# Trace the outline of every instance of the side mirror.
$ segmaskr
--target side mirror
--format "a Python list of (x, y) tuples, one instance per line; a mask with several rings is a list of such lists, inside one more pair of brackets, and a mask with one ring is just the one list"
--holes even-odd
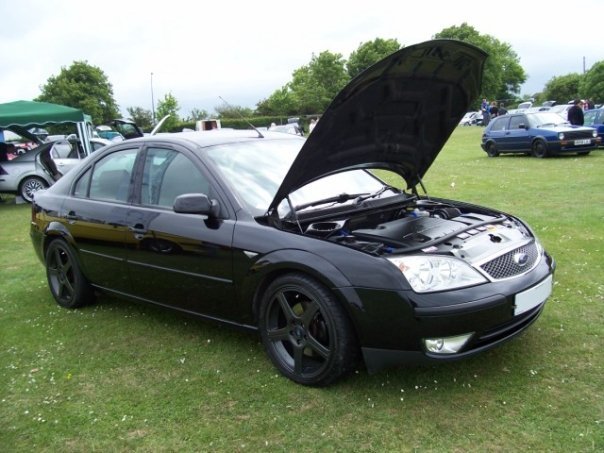
[(527, 129), (527, 126), (523, 123), (522, 123), (518, 125), (518, 128), (521, 129)]
[(207, 197), (207, 195), (200, 193), (192, 193), (188, 194), (183, 194), (176, 197), (173, 206), (173, 210), (178, 213), (197, 214), (206, 215), (210, 218), (217, 218), (220, 212), (220, 208), (219, 204), (216, 200), (212, 200)]

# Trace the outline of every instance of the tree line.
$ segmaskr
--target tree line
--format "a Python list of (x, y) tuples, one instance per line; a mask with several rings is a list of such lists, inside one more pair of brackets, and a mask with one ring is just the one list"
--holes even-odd
[[(157, 119), (170, 115), (165, 125), (167, 130), (177, 130), (181, 125), (210, 117), (222, 119), (262, 116), (267, 117), (307, 116), (321, 114), (340, 90), (354, 77), (384, 57), (400, 49), (402, 45), (395, 39), (376, 38), (372, 41), (364, 42), (346, 58), (341, 54), (325, 50), (317, 55), (313, 54), (309, 63), (293, 71), (290, 81), (273, 92), (268, 98), (258, 101), (254, 109), (238, 106), (216, 106), (211, 114), (203, 109), (193, 109), (186, 118), (179, 115), (180, 106), (177, 99), (169, 92), (159, 99), (155, 113)], [(598, 103), (604, 102), (604, 61), (596, 62), (586, 74), (574, 73), (552, 77), (541, 92), (520, 97), (520, 87), (527, 80), (527, 75), (510, 44), (503, 42), (488, 34), (481, 34), (466, 22), (461, 25), (449, 27), (434, 35), (434, 39), (456, 39), (476, 45), (488, 53), (484, 71), (481, 98), (502, 101), (509, 105), (530, 98), (538, 103), (547, 100), (567, 101), (576, 98), (589, 98)], [(118, 105), (113, 94), (113, 87), (102, 70), (83, 61), (74, 61), (70, 67), (61, 69), (58, 75), (50, 77), (41, 89), (41, 95), (35, 100), (60, 104), (82, 109), (91, 116), (94, 124), (102, 124), (120, 116)], [(146, 130), (152, 128), (154, 119), (151, 111), (138, 106), (126, 107), (129, 117)]]

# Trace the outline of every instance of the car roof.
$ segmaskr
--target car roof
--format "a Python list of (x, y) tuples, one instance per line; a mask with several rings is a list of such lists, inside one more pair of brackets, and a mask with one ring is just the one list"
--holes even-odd
[(291, 140), (297, 140), (305, 141), (301, 137), (291, 134), (285, 134), (277, 132), (263, 131), (261, 135), (253, 129), (245, 130), (221, 129), (216, 129), (205, 131), (190, 131), (166, 134), (159, 134), (152, 136), (147, 136), (129, 140), (129, 143), (144, 141), (159, 141), (170, 142), (179, 141), (192, 143), (200, 147), (206, 147), (240, 142), (262, 140), (284, 139)]

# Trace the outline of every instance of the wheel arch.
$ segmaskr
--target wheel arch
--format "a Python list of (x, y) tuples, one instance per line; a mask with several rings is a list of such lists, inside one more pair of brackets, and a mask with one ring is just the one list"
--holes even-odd
[(77, 249), (74, 238), (69, 231), (64, 225), (59, 222), (53, 221), (55, 222), (50, 222), (44, 232), (44, 237), (42, 246), (43, 252), (43, 256), (45, 257), (48, 248), (51, 242), (57, 239), (62, 239), (66, 241), (74, 250), (78, 250)]
[(263, 256), (246, 276), (242, 284), (241, 296), (243, 300), (251, 300), (252, 311), (251, 315), (254, 322), (258, 322), (260, 302), (265, 291), (274, 280), (283, 275), (291, 273), (298, 273), (310, 276), (326, 287), (345, 310), (356, 333), (356, 328), (349, 301), (343, 297), (341, 292), (334, 289), (341, 287), (350, 287), (351, 283), (339, 269), (323, 257), (303, 250), (281, 250)]

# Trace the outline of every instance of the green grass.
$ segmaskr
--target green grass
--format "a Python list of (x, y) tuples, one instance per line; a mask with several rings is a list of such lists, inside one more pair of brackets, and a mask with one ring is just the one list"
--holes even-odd
[(355, 375), (327, 389), (302, 388), (279, 375), (266, 358), (257, 337), (161, 310), (102, 296), (97, 304), (75, 312), (57, 307), (48, 292), (43, 266), (37, 261), (28, 237), (29, 206), (0, 203), (0, 451), (274, 451), (360, 450), (387, 451), (604, 451), (604, 272), (604, 150), (581, 158), (571, 156), (547, 159), (507, 156), (490, 159), (479, 148), (481, 128), (458, 128), (424, 180), (431, 194), (483, 204), (517, 214), (529, 222), (558, 263), (554, 292), (539, 320), (525, 334), (501, 347), (470, 360), (436, 366), (396, 368), (371, 376), (360, 368)]

